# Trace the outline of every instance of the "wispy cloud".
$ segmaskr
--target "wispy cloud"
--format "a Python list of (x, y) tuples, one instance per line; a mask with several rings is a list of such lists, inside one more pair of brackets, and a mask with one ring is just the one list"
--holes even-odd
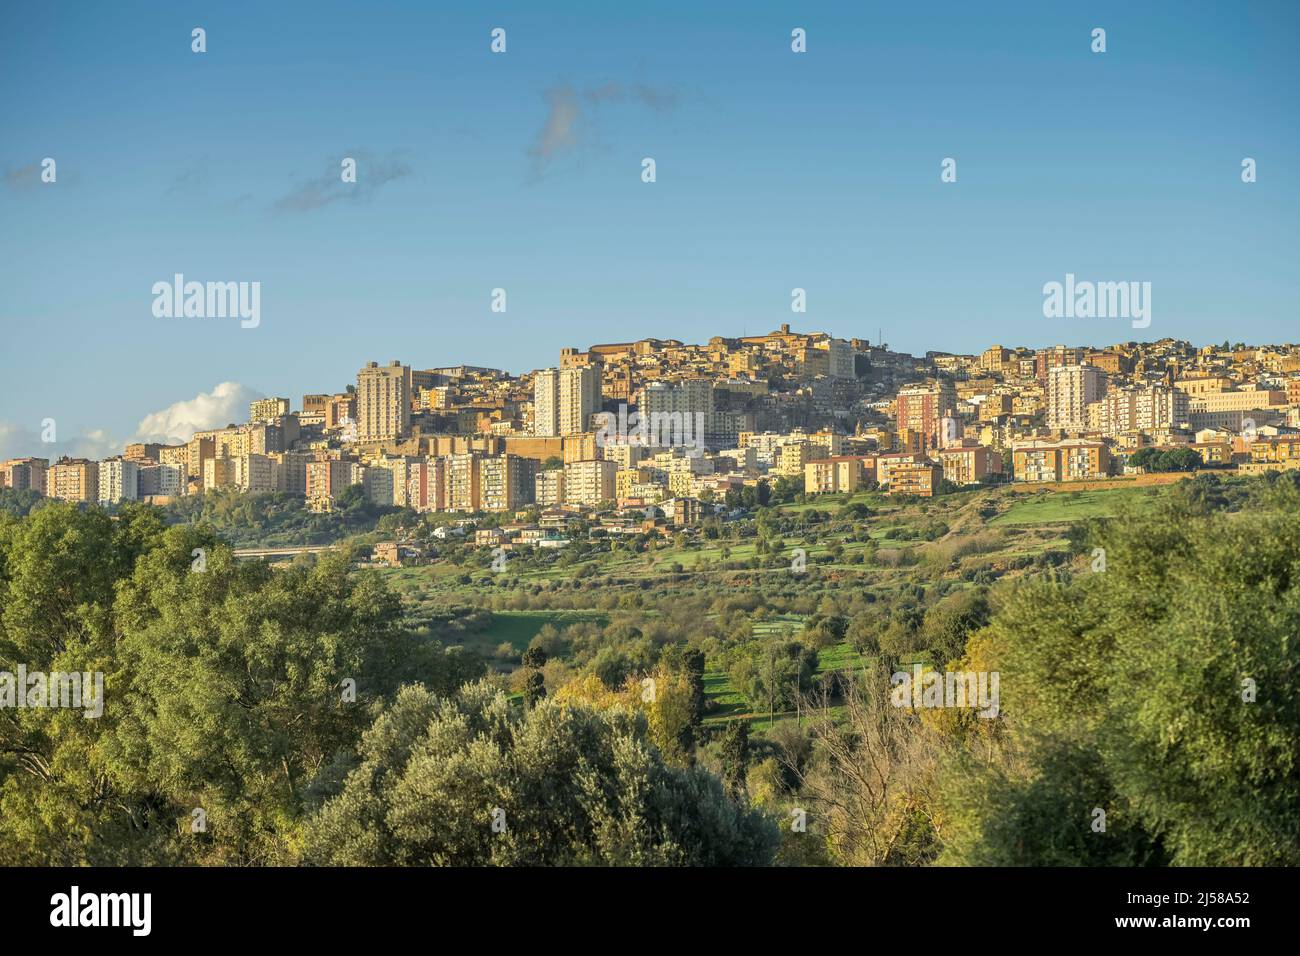
[(24, 191), (35, 188), (40, 182), (41, 167), (37, 162), (17, 168), (6, 168), (3, 176), (5, 183), (9, 188), (20, 191)]
[[(364, 148), (344, 152), (327, 162), (325, 170), (320, 176), (303, 182), (273, 204), (272, 209), (278, 213), (305, 213), (342, 200), (369, 201), (383, 185), (412, 174), (413, 170), (404, 157), (404, 151), (396, 150), (384, 156), (377, 156)], [(357, 175), (355, 183), (343, 183), (341, 161), (345, 157), (356, 159)]]
[(208, 178), (208, 157), (204, 156), (195, 162), (182, 168), (176, 175), (166, 190), (164, 194), (168, 196), (179, 194), (188, 195), (203, 191), (206, 186)]
[(543, 95), (548, 107), (546, 117), (527, 153), (531, 159), (533, 176), (538, 179), (547, 173), (553, 160), (563, 155), (576, 153), (590, 144), (595, 138), (600, 110), (604, 104), (635, 104), (659, 113), (669, 112), (678, 106), (681, 98), (677, 90), (656, 88), (640, 83), (628, 85), (611, 81), (579, 90), (567, 83), (547, 89)]

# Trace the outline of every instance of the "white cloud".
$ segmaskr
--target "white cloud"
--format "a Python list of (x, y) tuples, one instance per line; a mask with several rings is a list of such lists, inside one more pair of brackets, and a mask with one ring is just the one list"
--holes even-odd
[(54, 435), (58, 440), (54, 442), (43, 442), (38, 431), (8, 422), (0, 421), (0, 460), (21, 457), (36, 457), (54, 460), (62, 456), (81, 458), (99, 459), (121, 452), (121, 444), (102, 429), (88, 431), (66, 438), (56, 424)]
[(135, 436), (124, 441), (101, 429), (84, 430), (76, 435), (67, 435), (59, 422), (55, 423), (56, 442), (42, 442), (43, 422), (34, 428), (0, 420), (0, 459), (33, 456), (53, 461), (62, 456), (98, 460), (121, 454), (127, 442), (145, 441), (175, 444), (187, 442), (196, 431), (220, 427), (247, 420), (249, 402), (264, 396), (259, 392), (235, 382), (223, 382), (212, 390), (145, 416), (138, 425)]
[(6, 459), (16, 457), (23, 457), (29, 455), (31, 449), (39, 446), (39, 438), (34, 432), (9, 422), (0, 421), (0, 459)]
[(263, 395), (236, 382), (223, 382), (208, 393), (201, 393), (192, 399), (179, 401), (159, 411), (147, 415), (140, 421), (133, 440), (177, 444), (189, 441), (196, 431), (223, 427), (228, 424), (247, 420), (249, 403)]

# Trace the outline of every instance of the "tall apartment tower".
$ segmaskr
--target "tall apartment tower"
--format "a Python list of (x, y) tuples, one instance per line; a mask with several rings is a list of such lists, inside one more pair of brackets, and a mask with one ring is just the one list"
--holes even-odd
[(357, 440), (361, 442), (393, 440), (404, 436), (409, 432), (412, 394), (410, 368), (395, 360), (382, 368), (375, 362), (370, 362), (357, 373)]
[(601, 402), (601, 390), (600, 369), (592, 364), (554, 369), (545, 369), (537, 372), (534, 381), (534, 435), (541, 437), (575, 435), (588, 431), (590, 418), (599, 409)]
[(559, 373), (559, 392), (558, 411), (560, 435), (574, 435), (588, 431), (591, 416), (600, 408), (600, 369), (592, 365), (562, 368)]
[(1100, 369), (1090, 365), (1075, 364), (1052, 367), (1048, 370), (1045, 397), (1047, 410), (1046, 423), (1049, 428), (1080, 432), (1088, 428), (1088, 404), (1098, 401), (1103, 397), (1106, 389), (1105, 373)]
[(560, 434), (558, 410), (559, 394), (559, 373), (557, 369), (544, 369), (537, 372), (534, 379), (534, 420), (533, 435), (540, 437), (553, 437)]

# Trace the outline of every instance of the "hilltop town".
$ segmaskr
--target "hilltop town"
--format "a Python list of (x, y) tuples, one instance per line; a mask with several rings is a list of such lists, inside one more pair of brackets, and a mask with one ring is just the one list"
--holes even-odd
[(1300, 467), (1300, 346), (1195, 346), (1183, 341), (1034, 349), (993, 346), (976, 355), (898, 353), (868, 341), (793, 331), (785, 325), (768, 335), (712, 339), (702, 346), (657, 339), (560, 349), (558, 366), (516, 376), (497, 369), (463, 366), (417, 369), (401, 362), (368, 362), (342, 390), (252, 402), (247, 422), (199, 432), (177, 444), (137, 443), (106, 460), (21, 458), (0, 462), (0, 486), (76, 502), (170, 501), (216, 489), (296, 494), (312, 512), (330, 512), (351, 487), (374, 505), (465, 514), (541, 509), (542, 527), (521, 525), (489, 536), (490, 544), (562, 546), (565, 521), (596, 511), (642, 530), (644, 520), (679, 529), (745, 495), (851, 493), (860, 489), (924, 497), (971, 485), (1004, 483), (1083, 483), (1145, 472), (1220, 469), (1246, 474)]

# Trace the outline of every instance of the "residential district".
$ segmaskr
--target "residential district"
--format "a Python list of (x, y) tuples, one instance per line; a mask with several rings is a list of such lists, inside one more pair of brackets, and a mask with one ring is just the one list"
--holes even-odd
[(298, 494), (314, 511), (330, 511), (345, 490), (358, 485), (368, 502), (426, 512), (531, 512), (535, 520), (479, 532), (480, 543), (507, 547), (564, 545), (566, 524), (575, 516), (596, 517), (611, 531), (679, 530), (749, 493), (762, 501), (776, 484), (812, 495), (870, 489), (925, 497), (980, 482), (1078, 483), (1156, 470), (1228, 469), (1247, 474), (1300, 467), (1300, 346), (1207, 346), (1172, 340), (1106, 347), (989, 348), (979, 355), (903, 354), (869, 341), (795, 332), (786, 325), (768, 335), (712, 339), (702, 346), (657, 339), (560, 349), (558, 366), (516, 376), (497, 369), (465, 366), (417, 369), (398, 361), (366, 364), (343, 390), (303, 395), (299, 405), (279, 396), (252, 402), (247, 422), (195, 433), (183, 444), (138, 443), (103, 461), (26, 457), (0, 462), (0, 487), (34, 490), (54, 498), (111, 505), (130, 499), (165, 504), (177, 497), (222, 488)]

